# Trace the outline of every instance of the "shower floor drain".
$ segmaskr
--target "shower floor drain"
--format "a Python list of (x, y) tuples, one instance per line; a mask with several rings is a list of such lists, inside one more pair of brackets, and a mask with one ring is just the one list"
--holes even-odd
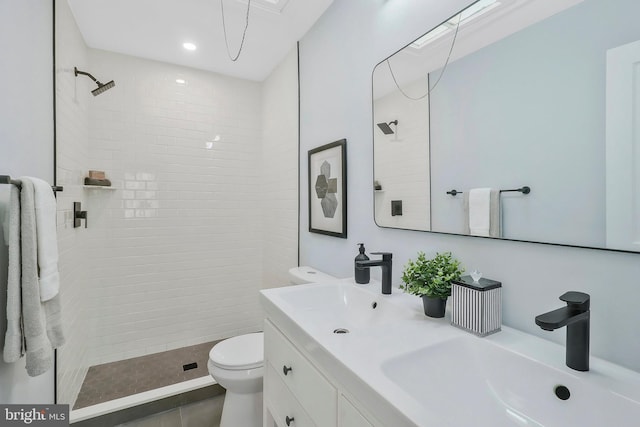
[(349, 333), (349, 330), (345, 328), (338, 328), (334, 330), (333, 333), (338, 334), (345, 334)]

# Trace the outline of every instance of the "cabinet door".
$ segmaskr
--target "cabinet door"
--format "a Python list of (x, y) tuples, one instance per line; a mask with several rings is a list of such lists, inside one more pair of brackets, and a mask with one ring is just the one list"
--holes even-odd
[(372, 427), (372, 425), (360, 412), (342, 393), (339, 398), (338, 409), (338, 427)]
[(274, 369), (273, 374), (279, 378), (296, 398), (304, 409), (310, 416), (316, 425), (323, 427), (335, 426), (336, 420), (337, 390), (313, 365), (271, 322), (267, 320), (264, 327), (265, 351), (265, 359)]
[(274, 368), (271, 364), (267, 364), (265, 371), (265, 393), (264, 395), (265, 403), (269, 417), (267, 420), (272, 421), (279, 427), (317, 427), (300, 404), (277, 374)]

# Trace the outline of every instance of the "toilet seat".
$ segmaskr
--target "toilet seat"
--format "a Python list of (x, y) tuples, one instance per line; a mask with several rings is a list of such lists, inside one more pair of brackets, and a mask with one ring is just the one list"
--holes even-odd
[(212, 364), (222, 369), (233, 370), (245, 370), (257, 368), (263, 366), (264, 362), (264, 336), (262, 332), (237, 336), (225, 340), (215, 345), (209, 352), (209, 358)]

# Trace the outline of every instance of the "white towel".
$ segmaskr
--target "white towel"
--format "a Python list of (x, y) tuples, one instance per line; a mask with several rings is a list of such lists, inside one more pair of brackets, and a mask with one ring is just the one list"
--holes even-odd
[(464, 209), (465, 215), (464, 234), (480, 236), (501, 237), (502, 233), (501, 228), (501, 218), (500, 193), (499, 189), (482, 188), (477, 189), (472, 189), (464, 194)]
[(37, 272), (37, 244), (34, 193), (34, 186), (29, 178), (23, 176), (20, 195), (21, 207), (21, 242), (22, 298), (22, 318), (26, 350), (26, 369), (29, 376), (37, 376), (49, 370), (53, 365), (53, 355), (52, 346), (47, 335), (45, 311), (40, 298), (40, 291)]
[(53, 349), (59, 347), (64, 343), (60, 307), (60, 297), (57, 295), (45, 302), (41, 302), (37, 258), (38, 254), (35, 197), (35, 190), (31, 178), (21, 178), (22, 190), (15, 186), (11, 187), (9, 213), (9, 264), (7, 286), (7, 326), (3, 354), (5, 362), (14, 362), (26, 354), (26, 369), (29, 376), (37, 376), (53, 368)]
[(3, 354), (3, 358), (5, 362), (10, 363), (17, 361), (20, 357), (24, 355), (24, 336), (21, 321), (21, 255), (20, 232), (20, 191), (17, 186), (11, 185), (10, 191), (9, 214), (4, 218), (8, 219), (5, 233), (5, 237), (8, 244), (9, 260), (7, 283), (7, 305), (6, 309), (7, 325), (5, 336)]
[(56, 200), (50, 184), (43, 180), (31, 177), (30, 179), (33, 183), (35, 191), (34, 195), (36, 227), (37, 233), (37, 259), (39, 271), (40, 296), (42, 303), (53, 298), (59, 293), (58, 253), (56, 227)]
[(491, 192), (491, 188), (477, 188), (469, 190), (469, 227), (471, 235), (480, 236), (489, 236), (491, 223), (490, 218), (490, 209), (491, 205), (490, 200)]

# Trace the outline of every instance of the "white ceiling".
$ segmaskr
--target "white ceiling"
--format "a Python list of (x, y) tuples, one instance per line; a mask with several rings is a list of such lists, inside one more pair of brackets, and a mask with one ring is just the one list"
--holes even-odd
[[(263, 81), (276, 66), (320, 17), (334, 0), (278, 0), (285, 6), (281, 12), (266, 9), (277, 0), (252, 0), (248, 27), (242, 53), (236, 62), (232, 62), (227, 55), (222, 25), (220, 0), (68, 0), (81, 33), (89, 47), (207, 70), (250, 80)], [(225, 19), (231, 54), (235, 54), (240, 44), (245, 23), (247, 1), (243, 0), (224, 0)], [(197, 51), (187, 51), (181, 46), (185, 42), (191, 42), (197, 45)]]

